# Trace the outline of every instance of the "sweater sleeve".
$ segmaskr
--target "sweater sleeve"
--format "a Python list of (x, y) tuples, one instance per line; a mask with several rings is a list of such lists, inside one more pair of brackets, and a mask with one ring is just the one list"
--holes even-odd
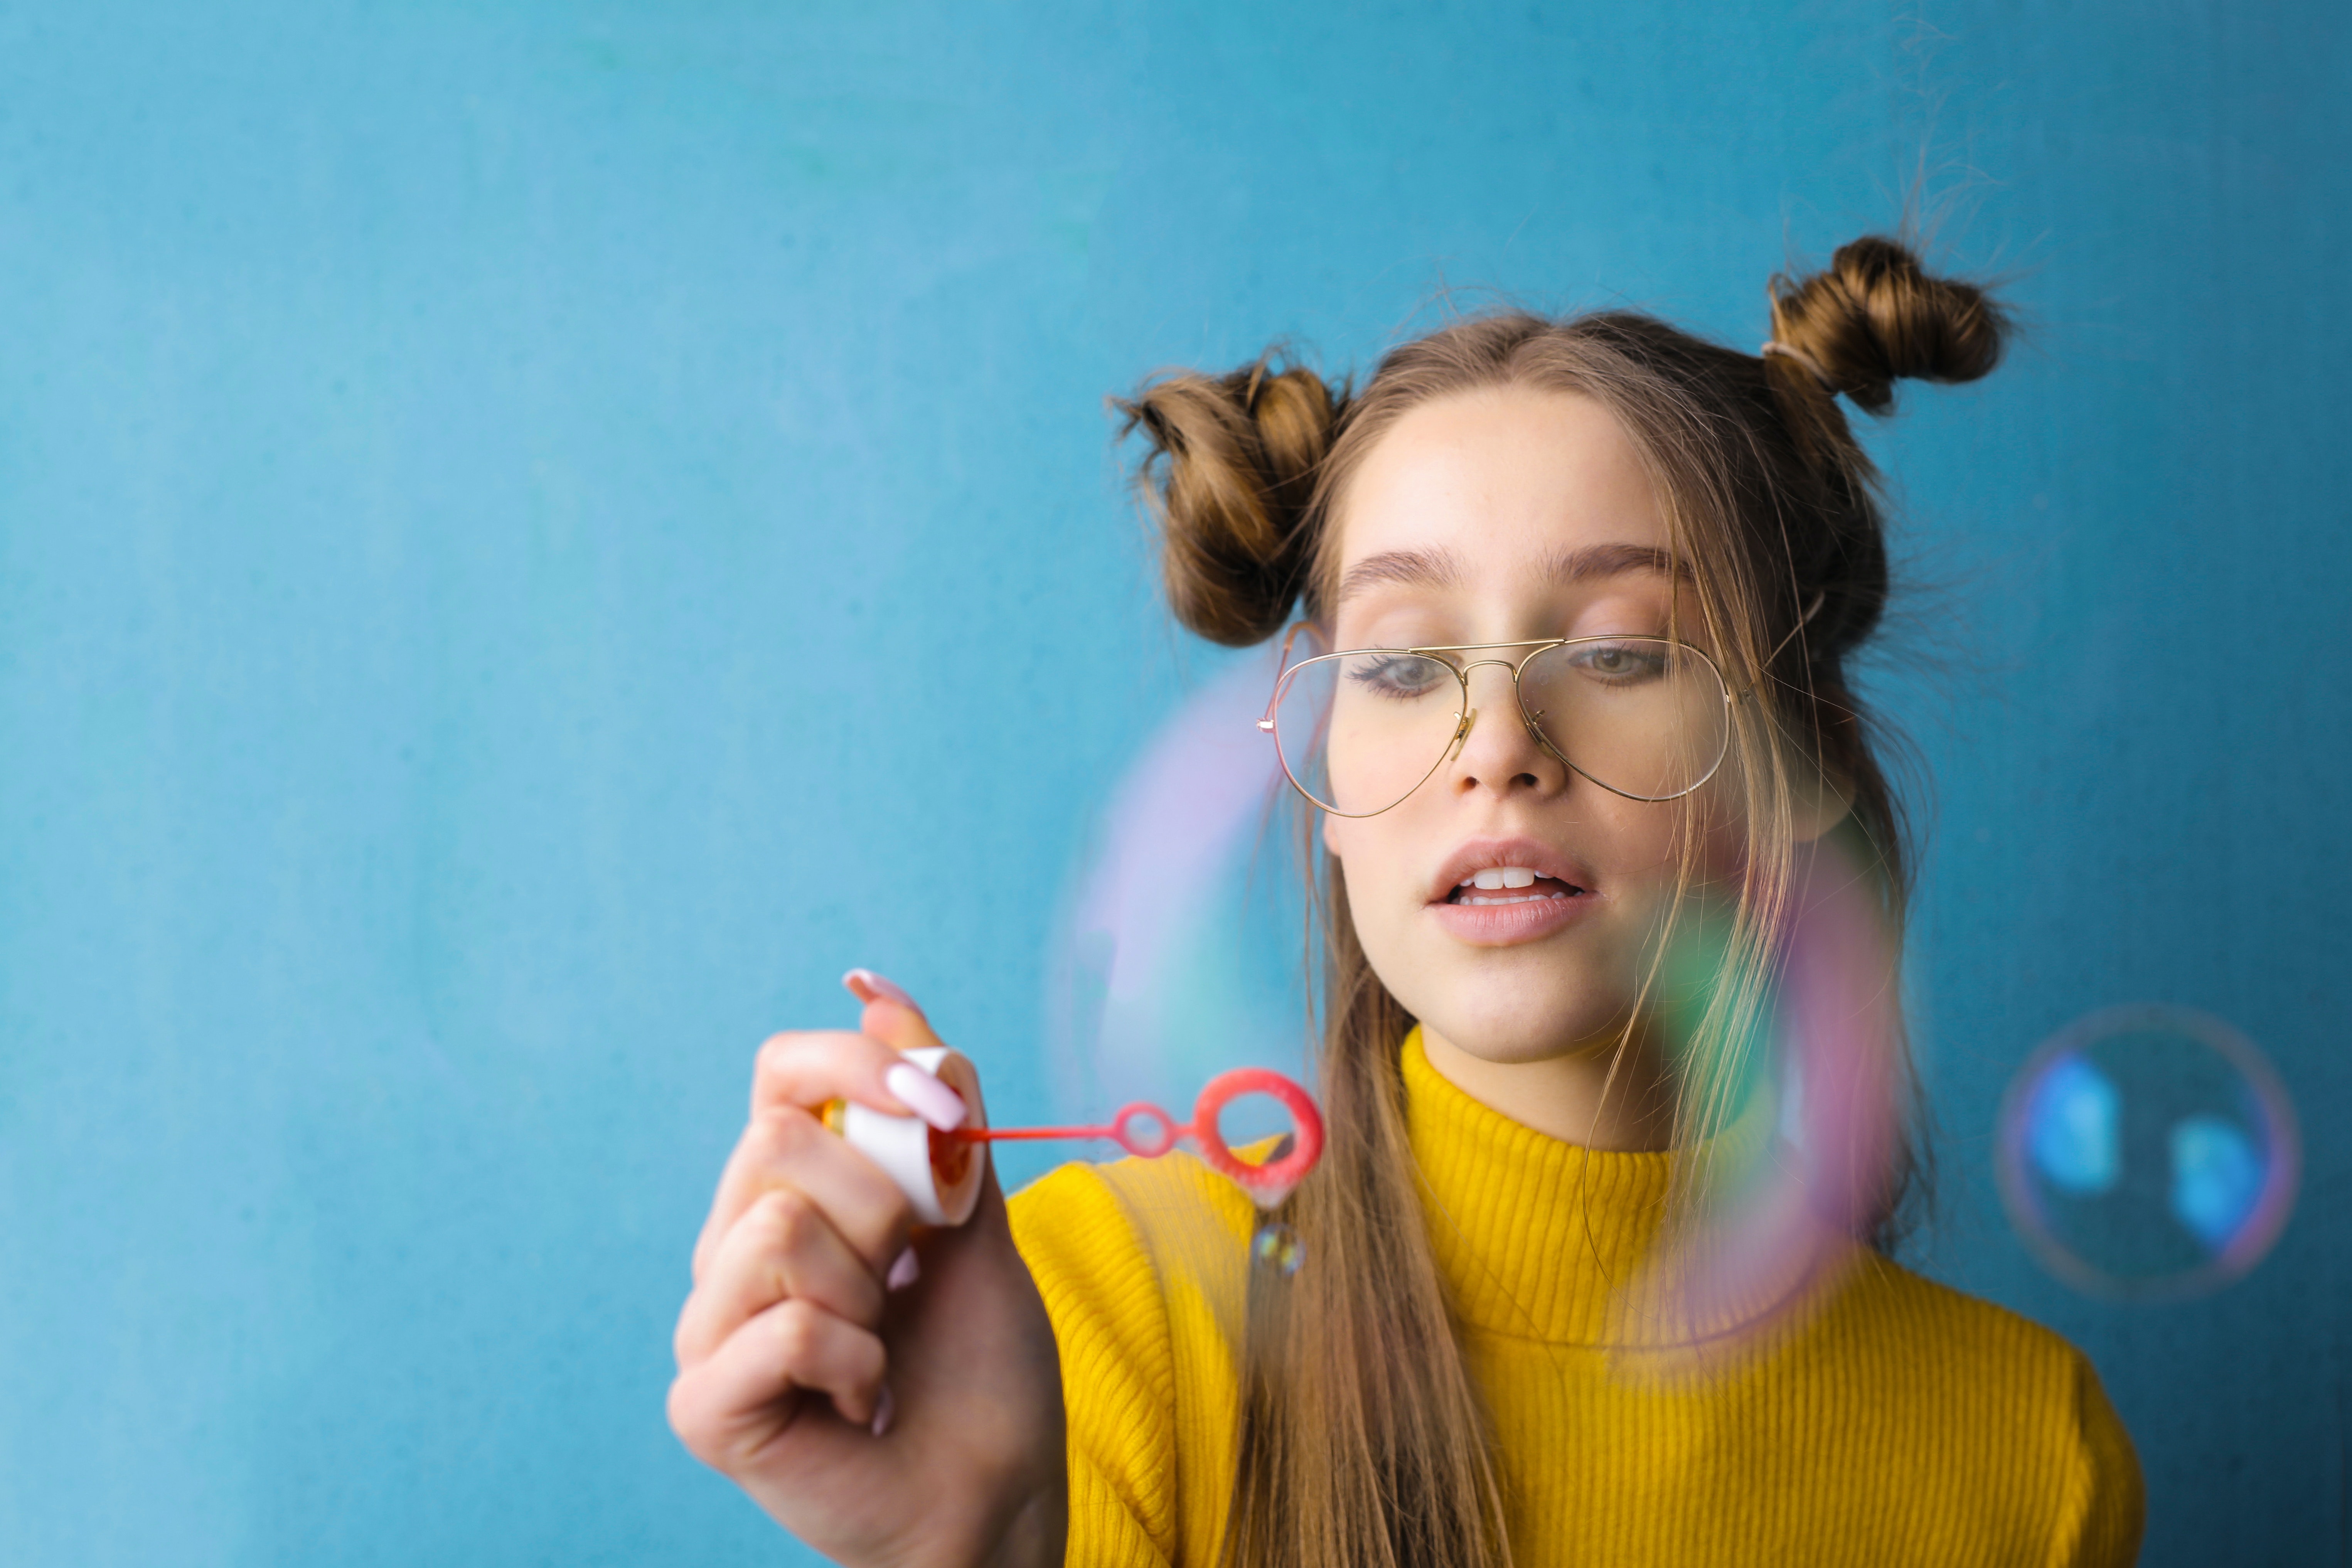
[(2050, 1561), (2053, 1568), (2128, 1568), (2137, 1562), (2144, 1531), (2146, 1501), (2143, 1478), (2129, 1435), (2108, 1400), (2090, 1362), (2076, 1352), (2074, 1388), (2075, 1423), (2079, 1435), (2066, 1480), (2062, 1524)]
[(1070, 1503), (1067, 1563), (1094, 1568), (1167, 1568), (1176, 1556), (1174, 1370), (1167, 1309), (1150, 1257), (1118, 1194), (1090, 1165), (1064, 1165), (1013, 1196), (1008, 1207), (1015, 1242), (1034, 1277), (1055, 1331), (1066, 1414)]

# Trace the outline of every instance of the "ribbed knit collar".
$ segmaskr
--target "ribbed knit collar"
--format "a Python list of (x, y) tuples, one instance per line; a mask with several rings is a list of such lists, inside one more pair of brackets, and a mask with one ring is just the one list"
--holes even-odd
[[(1669, 1209), (1677, 1154), (1592, 1150), (1545, 1135), (1475, 1100), (1429, 1064), (1417, 1026), (1403, 1043), (1402, 1060), (1410, 1141), (1423, 1176), (1422, 1195), (1435, 1254), (1461, 1319), (1472, 1330), (1517, 1338), (1589, 1346), (1655, 1346), (1720, 1335), (1763, 1316), (1793, 1295), (1819, 1259), (1811, 1242), (1747, 1269), (1727, 1294), (1719, 1290), (1703, 1310), (1667, 1291), (1656, 1248)], [(1776, 1109), (1761, 1092), (1712, 1148), (1736, 1163), (1753, 1160), (1774, 1132)]]

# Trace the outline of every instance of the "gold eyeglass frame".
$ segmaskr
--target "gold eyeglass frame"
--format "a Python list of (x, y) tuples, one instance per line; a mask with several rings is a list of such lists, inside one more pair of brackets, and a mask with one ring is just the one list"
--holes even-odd
[[(1276, 711), (1297, 672), (1316, 664), (1369, 654), (1426, 657), (1454, 672), (1463, 695), (1454, 732), (1426, 770), (1395, 802), (1374, 812), (1353, 814), (1338, 811), (1314, 796), (1293, 774), (1276, 736), (1277, 761), (1293, 789), (1316, 808), (1343, 818), (1359, 819), (1382, 814), (1403, 804), (1447, 762), (1457, 756), (1479, 714), (1471, 702), (1468, 672), (1489, 664), (1508, 669), (1523, 725), (1540, 748), (1594, 785), (1630, 800), (1654, 805), (1681, 798), (1704, 786), (1719, 770), (1730, 749), (1729, 710), (1737, 697), (1718, 663), (1703, 650), (1679, 639), (1644, 635), (1611, 635), (1480, 644), (1339, 650), (1291, 663), (1292, 644), (1314, 624), (1304, 620), (1294, 625), (1283, 643), (1283, 666), (1257, 729), (1272, 737), (1276, 737)], [(1662, 644), (1693, 655), (1714, 675), (1723, 696), (1726, 723), (1717, 754), (1696, 782), (1667, 795), (1643, 796), (1609, 785), (1575, 763), (1545, 735), (1537, 721), (1542, 714), (1528, 711), (1520, 682), (1521, 671), (1537, 656), (1563, 647), (1630, 642)], [(1459, 662), (1436, 656), (1517, 648), (1529, 650), (1514, 662), (1501, 658)]]

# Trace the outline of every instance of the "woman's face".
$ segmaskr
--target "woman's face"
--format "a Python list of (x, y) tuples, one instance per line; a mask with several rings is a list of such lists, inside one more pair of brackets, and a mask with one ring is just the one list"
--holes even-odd
[[(1612, 1045), (1622, 1030), (1664, 902), (1673, 894), (1685, 812), (1707, 808), (1717, 784), (1671, 803), (1642, 803), (1607, 791), (1569, 768), (1527, 731), (1506, 666), (1486, 664), (1469, 673), (1475, 721), (1464, 745), (1400, 805), (1375, 816), (1323, 818), (1325, 846), (1340, 860), (1357, 932), (1374, 971), (1406, 1009), (1453, 1047), (1496, 1064), (1537, 1061)], [(1523, 389), (1496, 389), (1437, 399), (1412, 410), (1378, 441), (1339, 500), (1338, 585), (1325, 628), (1335, 648), (1433, 647), (1580, 637), (1665, 635), (1676, 589), (1664, 568), (1668, 534), (1659, 499), (1617, 419), (1589, 397)], [(1531, 887), (1462, 887), (1477, 870), (1537, 871)], [(1685, 585), (1675, 625), (1683, 638), (1703, 647), (1694, 600)], [(1455, 656), (1517, 660), (1525, 648)]]

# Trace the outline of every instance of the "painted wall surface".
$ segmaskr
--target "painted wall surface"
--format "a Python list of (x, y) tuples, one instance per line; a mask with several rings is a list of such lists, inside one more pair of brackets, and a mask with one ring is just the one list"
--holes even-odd
[[(2332, 4), (1498, 5), (171, 4), (0, 5), (0, 1559), (80, 1565), (795, 1562), (795, 1548), (669, 1436), (661, 1410), (686, 1258), (765, 1032), (851, 1017), (835, 977), (866, 963), (912, 985), (985, 1063), (1000, 1120), (1048, 1110), (1046, 952), (1079, 852), (1121, 773), (1182, 695), (1223, 665), (1169, 630), (1112, 454), (1103, 396), (1162, 364), (1226, 367), (1286, 337), (1339, 371), (1486, 287), (1559, 307), (1631, 301), (1752, 347), (1769, 272), (1891, 220), (1923, 172), (1948, 261), (2008, 277), (2033, 340), (1990, 382), (1913, 391), (1874, 447), (1898, 478), (1936, 672), (1885, 686), (1938, 786), (1914, 970), (1947, 1173), (1948, 1218), (1925, 1266), (2055, 1326), (2093, 1353), (2149, 1473), (2152, 1563), (2344, 1562), (2352, 1187), (2345, 889), (2352, 882), (2347, 255), (2352, 252), (2352, 12)], [(2273, 1257), (2205, 1302), (2126, 1309), (2073, 1296), (2027, 1258), (1992, 1197), (1989, 1133), (2004, 1081), (2042, 1037), (2097, 1005), (2177, 1002), (2227, 1016), (2271, 1054), (2310, 1131), (2304, 1201)]]

